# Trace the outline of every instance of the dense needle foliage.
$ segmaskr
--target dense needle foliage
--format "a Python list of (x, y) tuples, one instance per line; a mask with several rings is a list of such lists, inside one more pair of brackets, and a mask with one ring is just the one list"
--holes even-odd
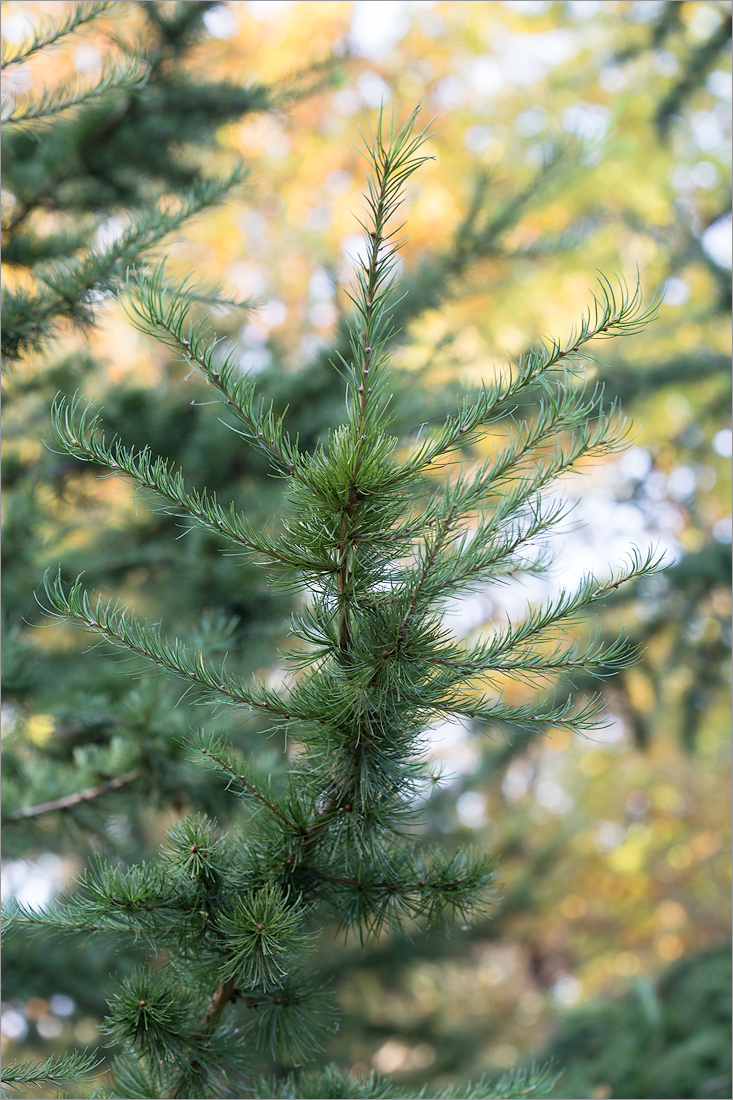
[[(334, 364), (347, 390), (345, 423), (309, 453), (301, 449), (247, 378), (195, 317), (196, 290), (167, 282), (163, 267), (128, 278), (129, 313), (136, 325), (174, 349), (236, 416), (243, 443), (260, 451), (286, 482), (288, 506), (271, 535), (259, 532), (233, 507), (222, 506), (212, 492), (187, 490), (182, 472), (151, 453), (105, 437), (98, 415), (61, 398), (53, 409), (57, 445), (78, 459), (99, 463), (157, 495), (164, 507), (220, 535), (301, 593), (301, 608), (294, 617), (287, 689), (235, 676), (135, 617), (126, 607), (88, 594), (80, 577), (69, 587), (59, 573), (46, 577), (47, 610), (183, 681), (201, 696), (267, 716), (272, 729), (286, 732), (290, 762), (286, 780), (276, 784), (202, 728), (190, 746), (202, 763), (219, 773), (242, 804), (241, 827), (225, 835), (202, 814), (175, 823), (157, 860), (126, 868), (104, 862), (85, 874), (73, 896), (40, 915), (15, 906), (8, 923), (129, 939), (146, 944), (156, 964), (137, 968), (112, 998), (105, 1031), (122, 1048), (114, 1072), (113, 1096), (232, 1096), (262, 1050), (299, 1064), (317, 1049), (333, 1020), (327, 994), (309, 974), (307, 959), (319, 930), (334, 924), (353, 930), (363, 939), (421, 924), (447, 926), (494, 905), (495, 863), (486, 852), (426, 850), (416, 838), (419, 809), (434, 783), (426, 733), (439, 715), (475, 718), (506, 732), (560, 725), (584, 733), (602, 724), (600, 699), (549, 698), (518, 706), (501, 697), (506, 678), (538, 683), (578, 671), (608, 674), (635, 659), (627, 642), (568, 641), (567, 623), (626, 581), (658, 570), (658, 557), (634, 553), (629, 565), (602, 581), (592, 576), (472, 645), (458, 644), (441, 624), (442, 601), (455, 592), (549, 568), (546, 536), (564, 516), (563, 505), (543, 491), (578, 461), (622, 447), (627, 431), (622, 414), (585, 390), (577, 367), (591, 339), (634, 333), (655, 310), (642, 310), (640, 291), (602, 279), (592, 306), (565, 343), (547, 338), (502, 371), (442, 425), (403, 440), (390, 433), (389, 338), (399, 227), (393, 224), (406, 180), (421, 166), (427, 133), (417, 129), (415, 111), (401, 126), (381, 118), (366, 144), (370, 173), (366, 204), (365, 251), (355, 278), (350, 354)], [(333, 1071), (326, 1078), (291, 1079), (288, 1096), (396, 1096), (385, 1082), (349, 1082)], [(471, 1096), (515, 1096), (549, 1081), (545, 1070), (531, 1078), (479, 1084)], [(470, 461), (466, 452), (509, 408), (517, 412), (484, 461)], [(540, 386), (543, 395), (531, 420), (521, 417), (522, 396)], [(467, 460), (446, 477), (444, 466), (458, 454)], [(272, 1086), (259, 1082), (255, 1095), (270, 1096)]]

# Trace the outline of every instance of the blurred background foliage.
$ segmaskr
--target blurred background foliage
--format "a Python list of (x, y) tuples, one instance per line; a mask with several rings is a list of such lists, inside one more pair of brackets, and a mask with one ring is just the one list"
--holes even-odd
[[(596, 464), (566, 483), (579, 522), (560, 543), (556, 584), (584, 567), (602, 570), (634, 542), (660, 541), (674, 562), (667, 574), (607, 603), (597, 628), (626, 627), (645, 647), (644, 661), (607, 686), (611, 724), (599, 741), (573, 740), (561, 732), (511, 745), (450, 723), (431, 734), (444, 781), (426, 808), (426, 837), (488, 845), (502, 854), (504, 902), (496, 917), (444, 940), (417, 934), (410, 945), (386, 938), (366, 954), (354, 943), (322, 943), (320, 961), (334, 981), (345, 1020), (325, 1055), (360, 1073), (373, 1067), (410, 1085), (510, 1066), (550, 1046), (567, 1071), (557, 1096), (730, 1096), (725, 941), (729, 933), (730, 369), (730, 4), (705, 0), (581, 0), (577, 2), (253, 2), (115, 5), (77, 38), (9, 73), (5, 89), (18, 95), (76, 72), (92, 74), (111, 51), (142, 42), (155, 63), (147, 84), (32, 135), (4, 134), (4, 265), (9, 286), (31, 286), (36, 263), (118, 237), (127, 217), (243, 160), (248, 180), (156, 248), (170, 253), (170, 271), (262, 303), (254, 317), (218, 307), (212, 323), (241, 348), (241, 361), (310, 444), (337, 420), (342, 397), (328, 357), (343, 344), (345, 311), (363, 176), (355, 129), (380, 102), (421, 100), (435, 123), (434, 156), (405, 202), (404, 300), (397, 308), (395, 417), (401, 427), (440, 417), (456, 396), (544, 333), (566, 335), (585, 305), (597, 271), (638, 273), (647, 292), (666, 289), (658, 322), (631, 341), (603, 347), (587, 373), (621, 398), (636, 427), (633, 447), (613, 463)], [(139, 613), (229, 658), (231, 667), (281, 676), (275, 649), (286, 641), (290, 598), (196, 530), (186, 534), (121, 481), (105, 479), (46, 448), (49, 403), (58, 389), (96, 398), (111, 429), (182, 464), (189, 475), (263, 519), (277, 511), (279, 485), (221, 424), (199, 381), (132, 329), (119, 304), (90, 301), (98, 322), (61, 310), (51, 340), (28, 348), (4, 377), (4, 890), (42, 902), (99, 850), (139, 859), (173, 817), (201, 807), (225, 821), (234, 807), (217, 783), (188, 764), (182, 742), (203, 712), (160, 678), (127, 679), (117, 662), (62, 626), (45, 630), (33, 594), (48, 564), (130, 601)], [(6, 953), (2, 1050), (42, 1053), (95, 1042), (110, 970), (132, 964), (101, 945), (54, 944), (52, 953), (17, 944)], [(488, 590), (447, 608), (447, 620), (464, 636), (546, 594), (538, 588)], [(258, 739), (256, 722), (229, 725), (210, 715), (239, 747), (264, 755), (273, 771), (283, 766), (280, 745)], [(59, 4), (4, 3), (2, 32), (11, 43)], [(98, 786), (107, 792), (55, 812), (22, 812)]]

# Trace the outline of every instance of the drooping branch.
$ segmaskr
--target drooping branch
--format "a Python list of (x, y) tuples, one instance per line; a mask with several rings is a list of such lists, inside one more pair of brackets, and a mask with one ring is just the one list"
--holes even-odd
[(336, 571), (329, 557), (313, 561), (300, 553), (295, 545), (282, 538), (270, 539), (255, 532), (248, 520), (231, 506), (228, 512), (219, 505), (216, 495), (203, 490), (187, 489), (181, 471), (162, 458), (154, 458), (148, 447), (137, 452), (124, 446), (118, 436), (107, 442), (101, 428), (101, 419), (90, 404), (83, 408), (76, 395), (73, 399), (57, 398), (52, 409), (52, 423), (56, 437), (65, 451), (84, 461), (96, 462), (106, 466), (114, 473), (127, 476), (142, 488), (150, 490), (177, 508), (199, 525), (231, 541), (243, 549), (265, 557), (268, 562), (290, 569), (296, 568), (308, 573), (322, 574)]
[(100, 597), (94, 603), (79, 578), (66, 590), (60, 572), (54, 576), (48, 571), (43, 582), (49, 606), (44, 608), (48, 613), (73, 622), (100, 636), (113, 645), (143, 658), (201, 689), (212, 698), (240, 704), (288, 720), (293, 717), (310, 720), (314, 715), (290, 711), (285, 702), (277, 693), (260, 684), (249, 690), (239, 677), (228, 674), (224, 668), (208, 666), (201, 653), (191, 653), (179, 639), (170, 643), (145, 623), (128, 614), (119, 602), (104, 604)]

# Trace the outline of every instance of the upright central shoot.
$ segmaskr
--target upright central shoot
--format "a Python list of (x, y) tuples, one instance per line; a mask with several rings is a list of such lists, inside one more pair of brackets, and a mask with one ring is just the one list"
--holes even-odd
[[(152, 275), (133, 273), (128, 282), (131, 317), (141, 330), (162, 341), (207, 381), (238, 421), (237, 430), (287, 482), (285, 509), (273, 535), (260, 532), (232, 505), (225, 509), (208, 490), (189, 490), (180, 469), (104, 436), (98, 414), (62, 399), (53, 410), (57, 438), (67, 453), (97, 463), (155, 493), (165, 508), (222, 537), (269, 568), (289, 571), (308, 593), (294, 621), (293, 687), (281, 691), (235, 676), (113, 604), (87, 595), (79, 577), (69, 589), (59, 575), (45, 584), (51, 611), (186, 682), (209, 699), (264, 714), (299, 747), (284, 780), (273, 782), (204, 731), (199, 734), (196, 757), (222, 773), (242, 799), (246, 822), (240, 836), (222, 838), (204, 818), (185, 820), (172, 829), (160, 862), (131, 868), (103, 867), (89, 876), (69, 902), (43, 915), (17, 911), (16, 922), (142, 938), (159, 960), (156, 970), (135, 972), (112, 1003), (108, 1030), (127, 1048), (116, 1078), (127, 1095), (214, 1096), (232, 1071), (246, 1069), (246, 1046), (228, 1021), (233, 1001), (254, 1044), (299, 1061), (318, 1048), (316, 1010), (319, 1000), (301, 966), (316, 918), (352, 928), (362, 937), (418, 921), (435, 925), (474, 914), (490, 903), (495, 872), (489, 855), (425, 849), (407, 835), (431, 776), (424, 741), (429, 726), (445, 714), (508, 732), (562, 726), (584, 732), (600, 725), (601, 698), (541, 697), (517, 705), (501, 697), (507, 677), (536, 684), (581, 674), (607, 675), (635, 658), (626, 640), (578, 642), (568, 634), (569, 622), (627, 580), (659, 569), (655, 555), (633, 553), (630, 565), (600, 582), (592, 575), (473, 644), (458, 643), (442, 625), (445, 597), (547, 567), (546, 537), (563, 516), (563, 504), (544, 495), (548, 486), (585, 457), (608, 454), (623, 444), (627, 426), (617, 407), (603, 408), (600, 393), (586, 394), (577, 376), (577, 357), (589, 340), (637, 332), (655, 308), (642, 311), (640, 291), (602, 279), (591, 306), (567, 341), (542, 340), (460, 405), (440, 426), (401, 443), (389, 430), (388, 365), (398, 228), (393, 225), (406, 182), (425, 160), (414, 111), (401, 127), (380, 121), (366, 148), (370, 165), (365, 252), (356, 271), (350, 359), (334, 364), (347, 386), (347, 420), (311, 453), (304, 452), (240, 370), (236, 350), (224, 356), (201, 322), (192, 321), (196, 292), (165, 281), (162, 265)], [(464, 462), (446, 479), (439, 468), (502, 422), (488, 459)]]
[(416, 777), (415, 738), (421, 724), (411, 708), (400, 706), (389, 669), (400, 648), (399, 624), (404, 606), (404, 579), (398, 575), (412, 544), (411, 529), (404, 521), (417, 487), (415, 471), (400, 467), (393, 457), (398, 440), (387, 434), (389, 397), (386, 392), (391, 336), (390, 310), (400, 227), (394, 227), (394, 216), (401, 203), (406, 181), (427, 158), (419, 155), (428, 133), (415, 133), (416, 112), (399, 130), (393, 122), (386, 134), (381, 117), (367, 149), (371, 171), (368, 181), (365, 254), (356, 270), (356, 285), (349, 295), (355, 310), (350, 327), (351, 357), (337, 365), (347, 385), (348, 421), (308, 465), (308, 477), (296, 485), (297, 541), (324, 556), (330, 565), (314, 582), (312, 604), (301, 620), (301, 633), (318, 654), (311, 673), (295, 692), (317, 693), (310, 706), (321, 715), (330, 698), (330, 718), (309, 741), (308, 773), (318, 758), (320, 833), (339, 815), (348, 814), (346, 828), (355, 853), (374, 859), (385, 836), (399, 830), (401, 818), (413, 796)]
[[(426, 138), (426, 131), (414, 135), (414, 116), (395, 134), (393, 125), (388, 143), (384, 144), (381, 116), (376, 135), (368, 148), (372, 171), (368, 180), (369, 226), (360, 223), (368, 234), (367, 256), (363, 266), (358, 268), (356, 293), (348, 295), (357, 310), (351, 329), (352, 363), (344, 363), (349, 393), (351, 439), (350, 480), (343, 515), (343, 540), (339, 546), (339, 645), (345, 653), (351, 647), (350, 606), (359, 591), (352, 586), (356, 574), (356, 550), (360, 541), (356, 515), (367, 510), (359, 504), (375, 494), (375, 486), (359, 487), (365, 452), (383, 443), (382, 435), (387, 412), (384, 399), (385, 369), (389, 360), (388, 341), (393, 334), (390, 324), (389, 300), (394, 288), (393, 272), (399, 243), (395, 238), (400, 229), (387, 230), (387, 223), (401, 203), (404, 183), (426, 159), (417, 155)], [(383, 535), (383, 525), (378, 523), (374, 533)]]

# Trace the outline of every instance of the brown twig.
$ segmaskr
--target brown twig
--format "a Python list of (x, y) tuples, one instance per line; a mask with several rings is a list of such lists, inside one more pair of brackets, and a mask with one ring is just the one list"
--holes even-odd
[(231, 978), (220, 983), (213, 995), (199, 1024), (199, 1032), (204, 1032), (209, 1030), (215, 1025), (224, 1009), (231, 999), (236, 985), (236, 978)]
[(140, 775), (140, 771), (135, 770), (106, 781), (93, 787), (86, 788), (80, 791), (32, 806), (20, 808), (5, 815), (1, 818), (2, 823), (27, 819), (54, 812), (67, 810), (84, 802), (88, 802), (125, 786), (133, 781)]

